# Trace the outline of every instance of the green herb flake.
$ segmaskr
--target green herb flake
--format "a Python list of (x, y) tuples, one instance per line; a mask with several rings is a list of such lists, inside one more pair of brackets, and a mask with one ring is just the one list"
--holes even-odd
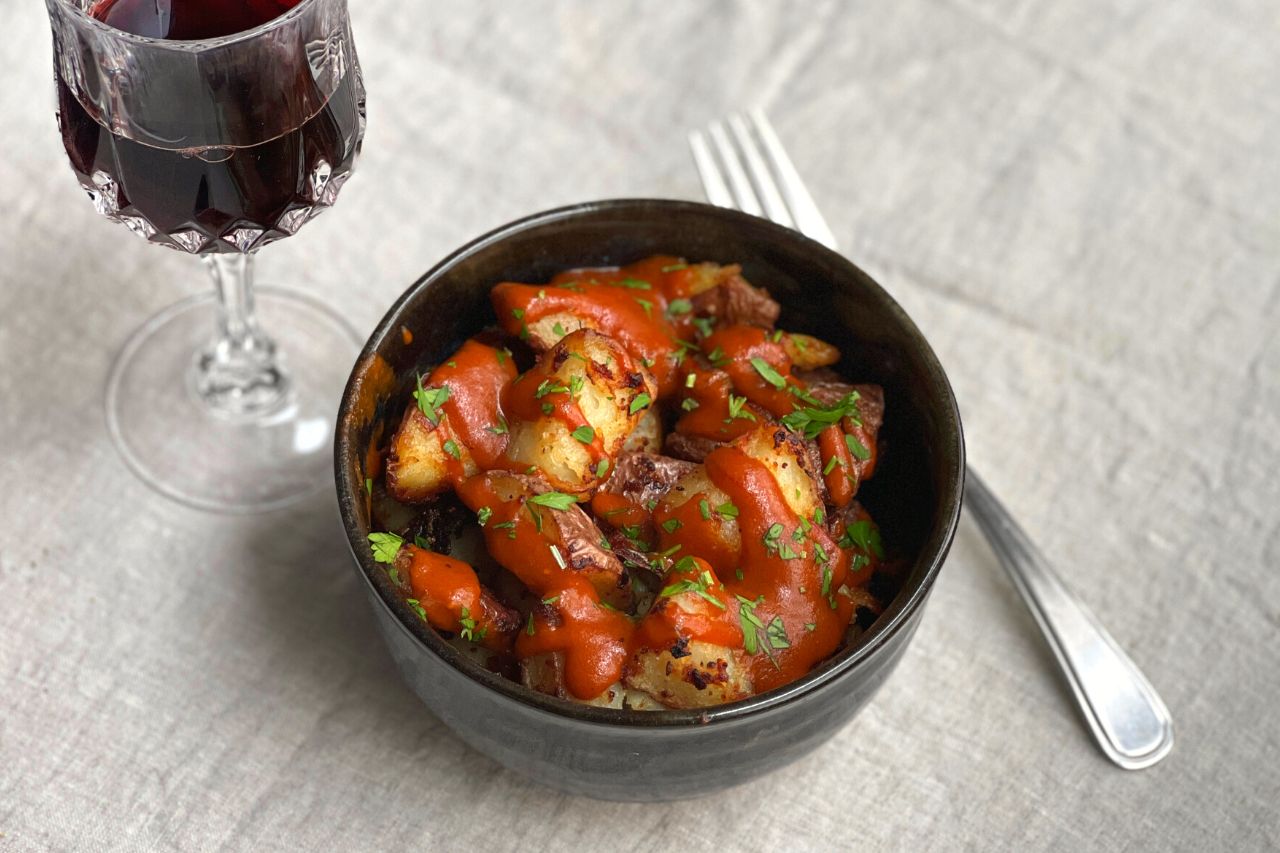
[(443, 444), (443, 449), (456, 460), (460, 460), (461, 455), (459, 445), (452, 439), (448, 439)]
[(664, 274), (686, 269), (690, 266), (686, 263), (677, 263), (661, 267), (660, 270)]
[(543, 519), (540, 513), (530, 505), (526, 504), (525, 507), (534, 522), (537, 533), (541, 533), (543, 529)]
[(736, 519), (739, 514), (738, 508), (730, 502), (727, 501), (716, 508), (716, 512), (725, 518)]
[(662, 528), (669, 534), (673, 534), (683, 526), (681, 521), (676, 518), (671, 518), (661, 523)]
[(461, 627), (460, 636), (462, 640), (473, 642), (476, 640), (476, 621), (471, 616), (468, 608), (464, 606), (461, 610), (461, 615), (459, 620)]
[(690, 412), (698, 408), (700, 405), (696, 399), (692, 398), (686, 398), (681, 402), (681, 407), (685, 412)]
[(709, 337), (713, 332), (713, 320), (703, 317), (695, 317), (692, 321), (699, 334), (704, 338)]
[(744, 407), (747, 401), (746, 396), (737, 396), (730, 393), (728, 396), (728, 409), (730, 417), (727, 422), (739, 418), (748, 419), (752, 421), (757, 420), (755, 415), (749, 411), (744, 411)]
[(871, 455), (870, 450), (860, 441), (853, 435), (847, 434), (843, 437), (851, 455), (857, 459), (864, 461), (869, 460)]
[(632, 399), (629, 409), (629, 414), (635, 414), (651, 404), (651, 396), (646, 392), (642, 392)]
[(846, 525), (846, 531), (839, 543), (840, 547), (847, 548), (855, 545), (866, 554), (873, 554), (878, 558), (883, 559), (884, 553), (879, 531), (869, 520), (863, 519)]
[(696, 381), (696, 374), (692, 372), (687, 374), (684, 383), (685, 387), (690, 389), (694, 388)]
[(778, 373), (776, 369), (762, 358), (758, 357), (753, 357), (748, 360), (756, 371), (764, 380), (775, 388), (782, 389), (786, 387), (786, 381), (781, 374)]
[(670, 315), (677, 316), (690, 313), (693, 309), (691, 301), (685, 298), (678, 298), (670, 302), (667, 310)]
[(577, 502), (573, 495), (553, 491), (542, 494), (532, 496), (528, 498), (528, 502), (542, 506), (546, 506), (556, 510), (566, 511)]
[(833, 456), (827, 460), (821, 473), (825, 476), (831, 473), (831, 472), (836, 466), (838, 462), (837, 457)]
[(532, 610), (528, 614), (526, 622), (526, 634), (533, 637), (535, 633), (534, 616)]
[(552, 329), (553, 333), (559, 338), (563, 338), (567, 334), (564, 328), (560, 322), (556, 321), (553, 325)]
[(482, 527), (488, 522), (492, 515), (492, 509), (487, 506), (482, 506), (477, 512), (477, 520)]
[(524, 318), (525, 314), (524, 309), (518, 308), (512, 308), (511, 311), (511, 315), (516, 319), (520, 320)]
[(821, 431), (829, 426), (839, 423), (843, 418), (848, 417), (860, 424), (860, 415), (858, 405), (860, 397), (857, 391), (852, 391), (839, 401), (828, 407), (815, 406), (801, 407), (782, 418), (781, 423), (787, 428), (795, 432), (802, 433), (806, 439), (815, 439)]
[(498, 418), (499, 422), (497, 426), (486, 427), (485, 429), (495, 435), (501, 435), (508, 434), (509, 430), (508, 423), (503, 415), (499, 415)]
[(367, 494), (371, 495), (373, 488), (373, 482), (372, 478), (365, 478), (365, 489)]
[(709, 502), (705, 499), (701, 499), (699, 502), (699, 511), (703, 520), (710, 520), (711, 516)]
[(595, 431), (590, 425), (584, 425), (573, 430), (572, 437), (582, 443), (587, 444), (591, 444), (595, 438)]
[(419, 373), (416, 378), (416, 388), (413, 395), (421, 412), (434, 425), (438, 425), (440, 421), (440, 407), (449, 399), (450, 393), (447, 386), (442, 386), (438, 388), (424, 388), (422, 384), (422, 377)]
[(725, 604), (709, 592), (713, 581), (712, 577), (709, 572), (704, 571), (695, 579), (683, 579), (665, 587), (659, 592), (659, 597), (668, 597), (690, 592), (695, 594), (722, 610), (726, 609)]
[(715, 367), (721, 367), (727, 364), (728, 360), (721, 347), (717, 346), (707, 356), (710, 362)]
[(648, 290), (653, 286), (647, 281), (634, 278), (624, 278), (618, 284), (629, 289), (633, 289)]
[(424, 609), (417, 598), (406, 598), (405, 601), (408, 606), (416, 613), (421, 620), (427, 621), (427, 617)]
[(403, 538), (393, 533), (385, 532), (375, 532), (368, 535), (373, 557), (376, 562), (389, 564), (394, 562), (398, 553), (404, 542)]
[(595, 474), (597, 478), (603, 478), (608, 470), (610, 463), (609, 459), (605, 458), (600, 460), (595, 469)]
[(513, 540), (517, 537), (516, 528), (516, 524), (514, 520), (510, 520), (508, 521), (494, 524), (492, 529), (506, 529), (508, 538)]
[(566, 393), (570, 390), (567, 386), (556, 383), (549, 380), (543, 380), (538, 386), (535, 392), (535, 399), (540, 399), (550, 394), (559, 393)]

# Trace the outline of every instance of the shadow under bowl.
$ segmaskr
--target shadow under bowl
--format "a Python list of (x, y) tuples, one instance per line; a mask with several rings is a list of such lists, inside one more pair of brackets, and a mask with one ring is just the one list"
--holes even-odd
[[(381, 632), (408, 686), (470, 746), (513, 770), (566, 792), (613, 800), (648, 801), (683, 799), (746, 783), (806, 754), (830, 737), (865, 705), (897, 664), (919, 623), (925, 603), (952, 541), (960, 513), (965, 450), (957, 406), (943, 369), (920, 331), (886, 292), (851, 261), (798, 233), (753, 216), (698, 203), (658, 200), (617, 200), (584, 203), (527, 217), (491, 232), (454, 252), (412, 285), (385, 315), (363, 350), (342, 397), (335, 444), (337, 490), (342, 523)], [(741, 265), (746, 279), (767, 288), (783, 307), (779, 327), (814, 335), (837, 344), (844, 355), (836, 369), (850, 381), (880, 383), (885, 389), (886, 411), (879, 468), (858, 494), (880, 526), (885, 542), (909, 564), (896, 597), (863, 636), (796, 682), (746, 700), (698, 711), (638, 712), (582, 706), (531, 691), (466, 659), (418, 618), (402, 601), (368, 547), (371, 508), (364, 485), (371, 447), (395, 429), (417, 372), (444, 360), (470, 335), (495, 322), (488, 291), (498, 281), (542, 282), (568, 267), (621, 265), (658, 253)]]

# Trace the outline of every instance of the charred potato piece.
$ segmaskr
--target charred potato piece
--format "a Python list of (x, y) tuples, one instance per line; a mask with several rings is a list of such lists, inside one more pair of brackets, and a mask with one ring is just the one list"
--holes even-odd
[(792, 362), (793, 369), (816, 369), (834, 364), (840, 359), (840, 352), (835, 346), (812, 336), (798, 333), (783, 333), (780, 342)]
[(663, 443), (663, 430), (660, 416), (656, 407), (649, 407), (644, 410), (642, 415), (634, 428), (627, 436), (620, 449), (619, 453), (659, 453)]
[(691, 641), (678, 648), (678, 658), (671, 649), (643, 649), (634, 654), (624, 673), (623, 683), (631, 689), (643, 692), (665, 706), (673, 708), (699, 708), (735, 701), (752, 695), (749, 673), (749, 664), (743, 651), (698, 641)]
[[(518, 406), (511, 408), (507, 457), (516, 468), (536, 467), (555, 489), (580, 494), (597, 486), (655, 398), (656, 388), (652, 377), (612, 338), (586, 329), (567, 335), (540, 357), (538, 364), (511, 386), (510, 397), (532, 402), (532, 406)], [(585, 424), (572, 428), (560, 414), (563, 408), (577, 409)]]
[(797, 515), (810, 519), (822, 505), (821, 492), (818, 484), (820, 472), (815, 470), (810, 446), (799, 436), (780, 426), (764, 425), (740, 437), (733, 443), (754, 459), (764, 464), (774, 476), (788, 505)]
[[(400, 501), (420, 502), (447, 490), (456, 479), (472, 476), (482, 467), (489, 467), (501, 453), (507, 437), (501, 433), (468, 429), (472, 425), (453, 421), (455, 414), (489, 411), (497, 420), (502, 389), (517, 375), (514, 363), (506, 352), (471, 338), (447, 360), (435, 368), (415, 393), (391, 442), (386, 467), (387, 490)], [(455, 409), (461, 400), (463, 408)]]
[(404, 543), (397, 552), (392, 565), (393, 579), (405, 594), (405, 601), (420, 617), (435, 629), (454, 633), (460, 639), (496, 652), (509, 650), (515, 634), (520, 625), (519, 613), (501, 603), (488, 588), (481, 584), (473, 568), (462, 560)]

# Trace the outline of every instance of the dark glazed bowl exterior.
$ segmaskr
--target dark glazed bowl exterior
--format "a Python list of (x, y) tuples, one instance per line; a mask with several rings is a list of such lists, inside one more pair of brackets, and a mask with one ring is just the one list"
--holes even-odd
[[(450, 255), (410, 287), (378, 325), (353, 371), (340, 407), (335, 454), (339, 511), (380, 629), (403, 677), (424, 703), (468, 744), (502, 764), (541, 782), (572, 793), (613, 800), (670, 800), (702, 795), (755, 779), (806, 754), (831, 736), (868, 701), (896, 665), (919, 623), (927, 597), (952, 541), (960, 511), (965, 452), (957, 406), (945, 374), (925, 339), (899, 306), (869, 276), (843, 257), (789, 229), (745, 214), (696, 203), (655, 200), (590, 202), (534, 215), (493, 231)], [(854, 381), (879, 382), (886, 390), (882, 464), (858, 495), (880, 524), (886, 542), (910, 559), (903, 586), (890, 605), (860, 640), (791, 685), (739, 702), (700, 711), (635, 712), (582, 706), (529, 691), (464, 659), (401, 603), (367, 546), (370, 510), (364, 486), (367, 450), (383, 430), (394, 429), (417, 370), (444, 360), (468, 336), (494, 321), (488, 289), (501, 280), (544, 282), (563, 268), (623, 264), (657, 253), (742, 265), (747, 280), (766, 287), (783, 306), (780, 327), (816, 335), (839, 345), (844, 356), (837, 370)]]

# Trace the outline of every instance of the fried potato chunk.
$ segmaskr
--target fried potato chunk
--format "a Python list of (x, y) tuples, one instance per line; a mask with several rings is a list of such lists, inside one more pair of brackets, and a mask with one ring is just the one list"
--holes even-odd
[(595, 488), (605, 477), (629, 436), (633, 433), (656, 397), (655, 381), (614, 339), (592, 331), (582, 330), (567, 335), (540, 357), (539, 362), (510, 386), (507, 394), (510, 436), (505, 455), (514, 469), (536, 468), (557, 490), (581, 494)]

